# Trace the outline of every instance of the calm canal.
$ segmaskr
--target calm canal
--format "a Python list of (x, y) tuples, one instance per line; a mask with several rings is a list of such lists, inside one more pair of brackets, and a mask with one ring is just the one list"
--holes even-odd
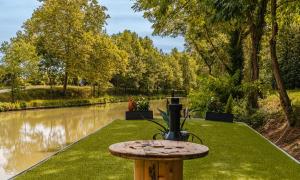
[[(76, 141), (117, 119), (124, 119), (125, 113), (127, 109), (127, 103), (114, 103), (116, 104), (111, 104), (95, 106), (66, 108), (55, 109), (35, 110), (0, 113), (0, 179), (7, 179), (37, 163), (45, 158), (58, 151), (67, 145)], [(156, 116), (158, 115), (157, 108), (165, 108), (165, 100), (157, 100), (155, 101), (151, 101), (150, 105)]]

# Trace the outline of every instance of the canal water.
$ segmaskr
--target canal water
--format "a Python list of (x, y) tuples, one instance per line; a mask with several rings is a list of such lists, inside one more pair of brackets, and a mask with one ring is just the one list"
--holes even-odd
[[(72, 143), (86, 136), (117, 119), (124, 119), (127, 108), (127, 103), (115, 103), (105, 105), (82, 107), (78, 107), (54, 109), (35, 110), (0, 113), (0, 179), (7, 179), (28, 168), (61, 149), (67, 145)], [(150, 103), (151, 108), (156, 116), (158, 115), (157, 108), (165, 109), (165, 100), (155, 100)]]

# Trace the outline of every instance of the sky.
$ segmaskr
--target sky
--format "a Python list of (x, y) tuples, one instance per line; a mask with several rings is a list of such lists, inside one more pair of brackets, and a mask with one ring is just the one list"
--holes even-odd
[[(144, 15), (140, 12), (135, 12), (130, 8), (133, 4), (133, 0), (98, 0), (100, 4), (106, 6), (108, 9), (107, 13), (112, 17), (107, 21), (106, 30), (108, 34), (112, 34), (116, 33), (121, 32), (126, 29), (137, 32), (141, 36), (149, 36), (153, 41), (156, 47), (157, 47), (165, 52), (170, 52), (171, 49), (175, 47), (180, 50), (183, 50), (183, 46), (184, 42), (183, 38), (173, 38), (156, 36), (152, 36), (151, 24), (141, 16)], [(38, 7), (40, 3), (36, 0), (0, 0), (0, 42), (7, 41), (16, 34), (17, 31), (20, 30), (23, 23), (26, 19), (30, 18), (32, 13), (34, 9)]]

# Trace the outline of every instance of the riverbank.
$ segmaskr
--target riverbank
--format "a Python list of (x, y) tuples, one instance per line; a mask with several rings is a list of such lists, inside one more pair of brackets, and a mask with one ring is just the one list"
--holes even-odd
[[(68, 99), (46, 100), (34, 100), (27, 102), (19, 102), (11, 103), (7, 102), (1, 103), (0, 101), (0, 112), (15, 111), (25, 110), (44, 109), (55, 108), (85, 106), (96, 105), (101, 104), (114, 103), (123, 102), (127, 102), (129, 97), (133, 97), (131, 98), (136, 99), (143, 97), (141, 96), (105, 96), (103, 97), (98, 98), (78, 99)], [(156, 100), (164, 98), (164, 96), (162, 95), (159, 95), (155, 96), (150, 96), (146, 97), (152, 100)]]
[[(291, 128), (284, 138), (282, 140), (278, 141), (285, 132), (287, 126), (287, 122), (284, 115), (280, 104), (279, 97), (275, 94), (268, 97), (260, 103), (262, 109), (267, 115), (265, 121), (261, 127), (257, 128), (258, 132), (288, 153), (299, 161), (300, 161), (300, 128)], [(289, 95), (292, 101), (293, 106), (297, 117), (299, 118), (300, 112), (300, 90), (295, 90), (293, 91), (289, 91)]]
[[(129, 97), (136, 99), (143, 97), (140, 95), (110, 95), (104, 94), (99, 97), (91, 97), (89, 93), (90, 93), (90, 87), (74, 87), (69, 88), (67, 93), (64, 97), (61, 93), (61, 87), (57, 87), (53, 89), (43, 88), (29, 89), (24, 91), (19, 94), (19, 99), (15, 103), (10, 102), (10, 93), (8, 92), (0, 93), (0, 112), (13, 111), (25, 110), (40, 109), (57, 108), (66, 107), (87, 106), (92, 105), (112, 103), (123, 102), (127, 102)], [(149, 96), (144, 96), (152, 100), (161, 99), (165, 97), (165, 95), (153, 95)]]
[[(194, 120), (189, 120), (186, 125), (187, 129), (203, 139), (205, 144), (210, 148), (210, 152), (208, 156), (203, 158), (184, 162), (184, 175), (185, 179), (284, 179), (300, 179), (300, 166), (283, 153), (277, 149), (243, 124), (214, 122)], [(122, 141), (141, 139), (151, 139), (152, 135), (158, 131), (156, 126), (146, 121), (125, 121), (117, 120), (89, 137), (75, 144), (69, 148), (29, 171), (16, 178), (17, 179), (68, 179), (72, 178), (87, 179), (132, 179), (133, 171), (133, 163), (132, 161), (112, 156), (108, 151), (109, 145)], [(144, 128), (144, 132), (139, 130)]]

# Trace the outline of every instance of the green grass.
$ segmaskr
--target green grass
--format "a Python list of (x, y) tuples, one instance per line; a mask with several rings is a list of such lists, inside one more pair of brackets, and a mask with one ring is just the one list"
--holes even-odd
[[(300, 165), (291, 160), (284, 154), (258, 135), (242, 124), (220, 123), (194, 120), (187, 122), (187, 129), (195, 133), (203, 139), (205, 144), (210, 148), (210, 152), (208, 156), (200, 159), (185, 161), (184, 166), (184, 176), (186, 180), (209, 179), (296, 179), (300, 179)], [(108, 151), (109, 145), (117, 142), (124, 141), (142, 139), (151, 139), (153, 133), (157, 132), (156, 126), (151, 123), (143, 121), (124, 121), (118, 120), (87, 138), (74, 145), (69, 149), (53, 157), (46, 162), (32, 170), (18, 177), (17, 179), (94, 179), (107, 180), (112, 179), (129, 180), (133, 179), (133, 161), (112, 156)]]

